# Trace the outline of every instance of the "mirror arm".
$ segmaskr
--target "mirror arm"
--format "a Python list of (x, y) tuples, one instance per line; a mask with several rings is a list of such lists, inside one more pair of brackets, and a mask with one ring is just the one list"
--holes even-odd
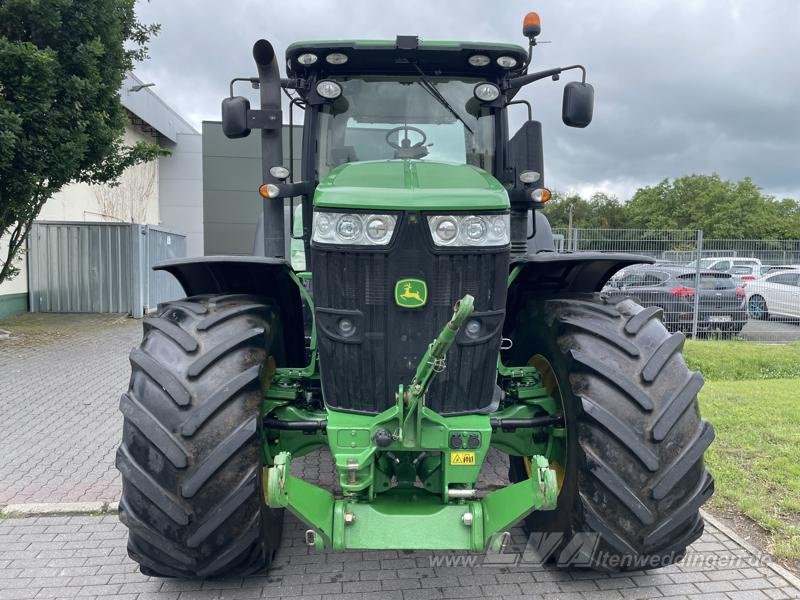
[(258, 77), (238, 77), (231, 80), (229, 86), (230, 97), (233, 98), (234, 96), (234, 84), (238, 82), (249, 82), (254, 89), (258, 89), (259, 85), (259, 81)]
[(313, 192), (315, 186), (314, 186), (313, 182), (305, 181), (304, 182), (286, 183), (278, 183), (274, 184), (279, 189), (280, 193), (272, 199), (291, 198), (298, 196), (304, 196)]
[(562, 72), (569, 70), (579, 69), (582, 73), (582, 83), (586, 83), (586, 69), (581, 65), (572, 65), (570, 66), (550, 69), (521, 76), (510, 79), (507, 84), (504, 91), (516, 90), (533, 82), (550, 77), (557, 79)]

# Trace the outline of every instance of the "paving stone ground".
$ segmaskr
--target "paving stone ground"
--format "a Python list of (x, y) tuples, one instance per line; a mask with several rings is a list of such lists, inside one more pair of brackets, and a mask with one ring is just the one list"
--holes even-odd
[[(332, 553), (314, 551), (304, 544), (302, 524), (290, 516), (286, 520), (282, 543), (268, 576), (220, 581), (184, 581), (152, 578), (141, 575), (125, 553), (126, 531), (115, 515), (104, 516), (48, 517), (0, 520), (0, 599), (81, 598), (128, 600), (194, 600), (264, 598), (300, 598), (304, 600), (432, 600), (497, 597), (533, 600), (630, 600), (641, 599), (760, 600), (800, 598), (800, 591), (721, 532), (709, 526), (684, 563), (654, 571), (640, 571), (611, 575), (585, 571), (568, 572), (526, 564), (487, 566), (479, 555), (420, 552), (383, 551)], [(514, 531), (515, 542), (525, 541), (520, 531)], [(708, 567), (717, 560), (717, 567)]]
[(87, 501), (116, 501), (120, 492), (119, 476), (113, 465), (114, 454), (121, 432), (121, 419), (117, 407), (120, 395), (126, 389), (129, 376), (128, 352), (141, 339), (141, 322), (121, 315), (78, 315), (28, 314), (0, 321), (0, 329), (10, 333), (10, 338), (0, 339), (0, 403), (3, 407), (0, 422), (0, 505), (16, 503)]
[[(104, 598), (120, 600), (177, 599), (302, 598), (306, 600), (427, 600), (495, 597), (558, 600), (628, 600), (656, 598), (727, 600), (800, 598), (800, 590), (729, 536), (710, 525), (683, 563), (660, 570), (611, 575), (585, 571), (565, 572), (520, 560), (526, 539), (520, 530), (512, 531), (513, 543), (508, 554), (490, 559), (477, 555), (395, 551), (330, 553), (311, 550), (304, 544), (302, 524), (287, 514), (282, 543), (269, 576), (225, 581), (182, 581), (155, 579), (141, 575), (126, 553), (126, 531), (115, 515), (0, 519), (0, 600), (43, 598)], [(4, 413), (0, 425), (0, 505), (37, 502), (117, 501), (119, 494), (119, 477), (112, 464), (121, 429), (116, 403), (128, 380), (127, 352), (139, 342), (141, 323), (118, 316), (78, 315), (28, 315), (0, 322), (0, 329), (12, 332), (9, 339), (0, 338), (0, 404)], [(292, 465), (304, 478), (330, 487), (334, 485), (330, 455), (319, 451)], [(492, 453), (482, 476), (483, 485), (502, 484), (508, 466), (501, 455)]]

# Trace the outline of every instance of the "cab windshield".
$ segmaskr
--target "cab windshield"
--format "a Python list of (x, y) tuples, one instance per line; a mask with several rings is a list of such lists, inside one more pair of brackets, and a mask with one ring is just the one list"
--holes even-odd
[(349, 77), (335, 80), (343, 87), (341, 96), (321, 108), (318, 128), (318, 177), (323, 177), (334, 167), (349, 162), (406, 158), (430, 161), (470, 164), (491, 172), (494, 158), (494, 117), (490, 109), (474, 97), (473, 90), (478, 80), (459, 80), (428, 76), (429, 88), (419, 78)]

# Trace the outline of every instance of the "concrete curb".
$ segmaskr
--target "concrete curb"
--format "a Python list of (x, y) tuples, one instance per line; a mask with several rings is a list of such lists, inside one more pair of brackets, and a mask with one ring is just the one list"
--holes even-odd
[(96, 501), (94, 502), (41, 503), (10, 504), (0, 508), (0, 516), (5, 518), (18, 517), (26, 517), (56, 515), (78, 515), (105, 514), (116, 513), (118, 510), (118, 502), (112, 502)]
[[(761, 551), (743, 539), (731, 529), (706, 511), (700, 510), (704, 520), (738, 544), (747, 551), (757, 557), (764, 557), (765, 553)], [(779, 564), (770, 556), (766, 555), (765, 565), (787, 581), (798, 590), (800, 590), (800, 578)]]

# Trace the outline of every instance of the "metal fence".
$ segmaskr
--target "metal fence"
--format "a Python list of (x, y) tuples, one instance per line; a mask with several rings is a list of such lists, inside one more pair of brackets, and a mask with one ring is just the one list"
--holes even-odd
[(138, 318), (155, 309), (160, 302), (181, 297), (183, 292), (174, 277), (166, 273), (152, 271), (152, 265), (164, 259), (186, 256), (186, 241), (184, 235), (156, 226), (122, 223), (36, 222), (28, 235), (28, 275), (30, 312), (82, 312), (129, 313)]
[(694, 337), (721, 337), (763, 342), (784, 342), (800, 340), (800, 240), (753, 240), (705, 238), (702, 230), (657, 230), (556, 228), (557, 250), (561, 252), (597, 251), (634, 253), (646, 256), (657, 262), (651, 266), (633, 266), (615, 274), (604, 290), (612, 299), (630, 297), (645, 306), (657, 306), (663, 309), (665, 326)]

